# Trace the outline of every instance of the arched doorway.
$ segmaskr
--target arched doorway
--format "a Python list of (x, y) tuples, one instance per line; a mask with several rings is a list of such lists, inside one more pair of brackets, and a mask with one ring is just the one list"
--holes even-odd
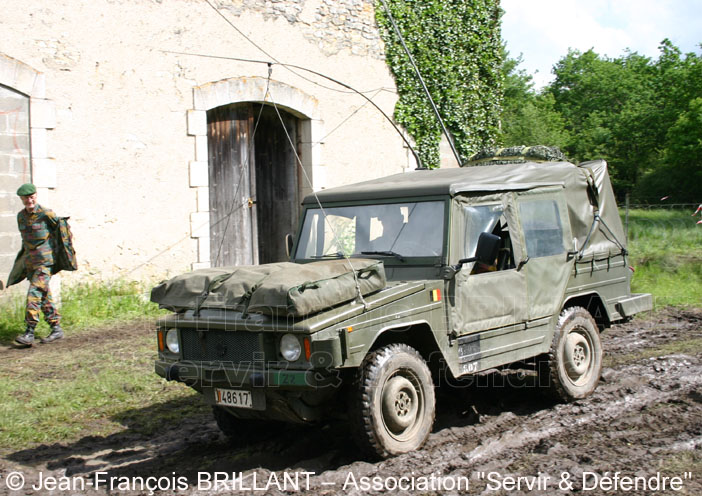
[(248, 265), (286, 260), (285, 235), (294, 233), (299, 212), (300, 196), (300, 170), (297, 158), (299, 119), (286, 111), (266, 104), (248, 102), (221, 106), (207, 111), (207, 129), (209, 182), (210, 258), (211, 266)]

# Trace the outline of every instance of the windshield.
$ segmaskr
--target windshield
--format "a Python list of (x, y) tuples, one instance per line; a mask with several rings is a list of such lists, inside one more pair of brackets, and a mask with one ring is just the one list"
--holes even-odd
[(426, 257), (441, 256), (443, 247), (444, 215), (444, 202), (440, 201), (416, 202), (336, 207), (325, 208), (326, 222), (320, 209), (307, 209), (296, 253), (296, 258), (320, 258), (375, 254), (394, 256), (400, 259), (404, 257)]

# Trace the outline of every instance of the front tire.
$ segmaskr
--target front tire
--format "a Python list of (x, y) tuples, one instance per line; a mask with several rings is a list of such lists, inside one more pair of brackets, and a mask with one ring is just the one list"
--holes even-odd
[(352, 422), (354, 435), (359, 446), (366, 454), (382, 459), (419, 449), (426, 440), (432, 428), (435, 415), (435, 393), (430, 371), (420, 354), (413, 348), (404, 344), (393, 344), (377, 349), (368, 355), (359, 370), (356, 386), (356, 395), (352, 411)]
[(552, 342), (548, 358), (542, 365), (540, 372), (540, 376), (548, 381), (549, 391), (555, 398), (565, 402), (569, 402), (584, 398), (592, 394), (598, 384), (601, 372), (603, 351), (597, 325), (588, 311), (581, 307), (571, 307), (563, 310), (559, 318)]

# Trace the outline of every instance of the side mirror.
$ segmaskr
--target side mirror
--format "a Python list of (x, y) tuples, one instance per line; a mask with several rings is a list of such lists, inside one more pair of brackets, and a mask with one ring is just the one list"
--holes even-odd
[(484, 232), (480, 234), (474, 259), (479, 262), (488, 265), (494, 264), (499, 252), (499, 247), (501, 239), (499, 236), (490, 233)]
[(290, 258), (294, 244), (294, 238), (292, 234), (289, 233), (285, 235), (285, 244), (286, 254), (288, 258)]
[(476, 249), (475, 256), (470, 258), (460, 259), (457, 265), (453, 266), (453, 268), (456, 272), (461, 269), (463, 264), (469, 263), (477, 261), (486, 265), (492, 265), (496, 259), (499, 251), (500, 237), (496, 235), (486, 232), (482, 232), (479, 237)]

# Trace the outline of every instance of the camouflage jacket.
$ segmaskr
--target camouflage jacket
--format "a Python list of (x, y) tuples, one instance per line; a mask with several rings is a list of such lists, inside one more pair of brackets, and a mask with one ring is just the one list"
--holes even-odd
[(51, 266), (51, 273), (54, 274), (62, 270), (76, 270), (77, 266), (72, 237), (67, 217), (59, 217), (52, 211), (38, 206), (34, 213), (30, 214), (23, 210), (17, 214), (18, 225), (22, 238), (22, 247), (17, 256), (7, 281), (7, 286), (21, 282), (32, 268), (40, 266)]
[(48, 266), (54, 266), (54, 241), (51, 235), (57, 224), (58, 220), (56, 215), (53, 211), (37, 205), (35, 212), (29, 213), (24, 209), (17, 214), (18, 227), (21, 234), (23, 248), (27, 255), (26, 264), (31, 267)]

